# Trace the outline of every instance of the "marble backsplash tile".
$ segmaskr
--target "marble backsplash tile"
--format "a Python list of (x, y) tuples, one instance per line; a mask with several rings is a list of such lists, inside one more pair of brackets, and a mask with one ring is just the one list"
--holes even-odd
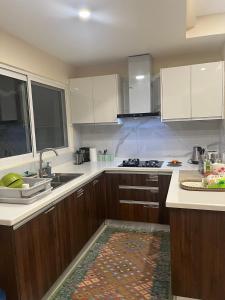
[(106, 149), (117, 157), (123, 158), (128, 157), (152, 158), (169, 157), (167, 158), (186, 157), (190, 156), (194, 145), (199, 145), (212, 150), (219, 150), (221, 142), (221, 129), (222, 123), (220, 120), (210, 121), (195, 121), (179, 122), (161, 123), (159, 118), (154, 118), (144, 117), (146, 118), (129, 119), (131, 118), (123, 119), (123, 125), (89, 125), (81, 126), (77, 129), (79, 132), (81, 146), (85, 146), (96, 147), (98, 151)]

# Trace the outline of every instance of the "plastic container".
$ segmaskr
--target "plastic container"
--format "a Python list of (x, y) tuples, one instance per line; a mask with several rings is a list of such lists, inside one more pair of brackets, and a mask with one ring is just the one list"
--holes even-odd
[(24, 184), (29, 184), (29, 188), (16, 188), (0, 187), (0, 198), (26, 198), (31, 197), (36, 194), (42, 191), (44, 191), (50, 188), (51, 186), (51, 178), (38, 178), (22, 177)]

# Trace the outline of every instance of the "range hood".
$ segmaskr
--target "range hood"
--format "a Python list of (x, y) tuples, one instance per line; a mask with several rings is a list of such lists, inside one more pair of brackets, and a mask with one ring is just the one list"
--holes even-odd
[(153, 101), (155, 97), (153, 98), (151, 68), (152, 70), (152, 58), (150, 54), (144, 54), (142, 55), (132, 56), (128, 57), (128, 72), (129, 76), (128, 83), (128, 99), (124, 99), (124, 113), (117, 116), (120, 118), (125, 117), (155, 116), (159, 115), (159, 106)]

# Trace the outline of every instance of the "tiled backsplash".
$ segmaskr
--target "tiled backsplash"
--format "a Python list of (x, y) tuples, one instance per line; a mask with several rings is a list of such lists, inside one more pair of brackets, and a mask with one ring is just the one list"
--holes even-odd
[(79, 131), (81, 146), (88, 146), (95, 147), (99, 150), (107, 149), (117, 157), (124, 158), (129, 157), (152, 158), (163, 158), (190, 157), (193, 145), (198, 145), (218, 150), (221, 143), (221, 129), (222, 123), (220, 120), (210, 121), (195, 121), (179, 122), (161, 123), (159, 118), (154, 118), (144, 117), (146, 118), (129, 119), (131, 118), (123, 119), (123, 125), (85, 125), (75, 129)]

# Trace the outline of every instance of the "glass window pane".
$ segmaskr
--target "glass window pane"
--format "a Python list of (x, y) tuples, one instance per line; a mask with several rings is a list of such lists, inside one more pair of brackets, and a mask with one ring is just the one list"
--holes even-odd
[(27, 86), (27, 82), (17, 79), (9, 77), (4, 75), (0, 75), (0, 158), (18, 155), (32, 152), (30, 132), (29, 115), (28, 103)]
[(32, 92), (34, 115), (35, 129), (36, 139), (36, 143), (37, 151), (48, 147), (57, 148), (68, 147), (67, 132), (66, 120), (65, 103), (65, 98), (64, 91), (60, 89), (48, 86), (34, 82), (32, 82)]

